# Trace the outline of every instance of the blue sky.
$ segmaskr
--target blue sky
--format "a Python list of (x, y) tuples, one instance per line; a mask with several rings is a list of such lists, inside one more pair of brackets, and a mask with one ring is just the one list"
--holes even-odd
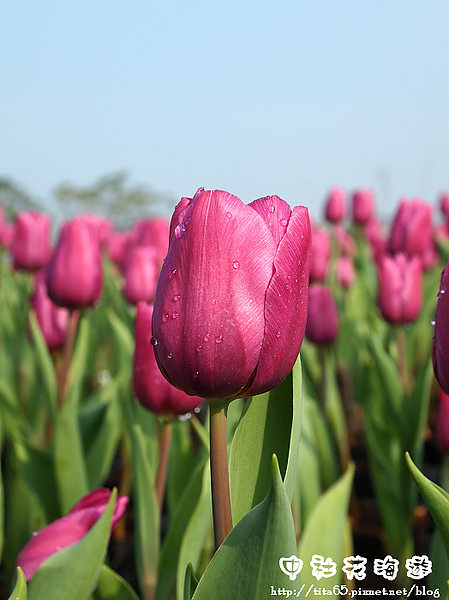
[(32, 195), (50, 203), (52, 189), (64, 181), (87, 186), (101, 176), (123, 169), (129, 172), (131, 181), (178, 197), (193, 195), (198, 187), (226, 189), (248, 202), (263, 195), (278, 194), (292, 205), (304, 204), (319, 218), (327, 190), (338, 183), (349, 191), (361, 185), (376, 190), (379, 214), (391, 216), (401, 196), (419, 196), (435, 204), (440, 192), (449, 188), (449, 41), (447, 33), (449, 4), (446, 0), (299, 0), (129, 1), (27, 2), (20, 0), (3, 4), (1, 11), (0, 61), (0, 176), (11, 178)]

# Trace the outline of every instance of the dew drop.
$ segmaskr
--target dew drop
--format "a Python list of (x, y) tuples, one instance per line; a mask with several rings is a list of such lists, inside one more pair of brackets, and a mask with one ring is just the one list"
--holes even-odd
[(179, 415), (177, 418), (180, 422), (184, 422), (190, 419), (192, 415), (190, 414), (192, 413), (187, 413), (183, 415)]
[(219, 344), (223, 342), (223, 335), (222, 335), (215, 337), (215, 341), (218, 345)]
[(178, 224), (175, 228), (174, 233), (175, 237), (178, 239), (182, 238), (185, 232), (185, 225), (183, 222), (182, 224)]
[(169, 316), (168, 314), (164, 314), (162, 317), (162, 321), (165, 323), (169, 320)]
[(177, 269), (173, 269), (169, 274), (169, 279), (172, 280), (175, 276), (177, 272)]
[(227, 218), (230, 219), (232, 218), (232, 214), (231, 212), (227, 212), (226, 215)]
[(153, 381), (153, 385), (158, 386), (162, 385), (161, 384), (161, 382), (160, 378), (154, 378)]
[(214, 299), (212, 299), (211, 302), (214, 306), (216, 302), (216, 300)]
[(240, 263), (238, 261), (234, 261), (233, 263), (233, 267), (234, 269), (238, 269), (240, 267)]
[(193, 378), (196, 379), (199, 377), (199, 372), (197, 371), (193, 373)]
[(279, 220), (281, 226), (285, 227), (286, 226), (288, 222), (287, 219), (283, 218), (284, 219), (280, 219), (280, 222)]
[(279, 338), (281, 336), (281, 332), (279, 331), (277, 331), (276, 336), (276, 338)]
[(272, 214), (273, 213), (275, 212), (275, 208), (274, 205), (270, 205), (268, 208), (268, 212)]
[(435, 326), (436, 322), (435, 320), (432, 320), (431, 323), (432, 326)]
[(198, 352), (201, 352), (202, 350), (202, 346), (198, 344), (196, 348), (197, 353)]
[(175, 312), (172, 313), (172, 318), (175, 319), (177, 319), (179, 317), (179, 313)]
[(167, 358), (170, 359), (174, 358), (173, 357), (173, 353), (171, 352), (170, 352), (167, 354)]
[(210, 341), (210, 334), (209, 333), (205, 334), (205, 335), (203, 339), (203, 341), (207, 343), (208, 342)]
[(178, 302), (179, 301), (181, 296), (178, 294), (179, 295), (175, 295), (173, 298), (173, 301), (176, 302)]
[(199, 406), (194, 409), (194, 413), (196, 414), (200, 413), (201, 409)]
[(253, 299), (251, 298), (250, 297), (248, 301), (250, 304), (253, 303)]
[(150, 340), (150, 344), (155, 347), (158, 345), (158, 341), (156, 337), (154, 336), (152, 336)]

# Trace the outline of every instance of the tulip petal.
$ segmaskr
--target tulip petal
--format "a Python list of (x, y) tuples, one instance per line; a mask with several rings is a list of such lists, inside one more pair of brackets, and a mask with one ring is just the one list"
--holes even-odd
[(208, 398), (228, 399), (236, 396), (236, 391), (246, 387), (256, 368), (264, 335), (264, 318), (265, 292), (272, 276), (276, 245), (273, 237), (261, 216), (251, 207), (242, 203), (237, 197), (225, 192), (200, 190), (182, 212), (176, 212), (178, 223), (171, 222), (172, 238), (170, 248), (159, 278), (153, 317), (153, 332), (157, 341), (155, 353), (159, 366), (172, 384), (190, 394)]
[(311, 231), (308, 210), (304, 207), (294, 207), (286, 231), (279, 244), (274, 261), (274, 272), (267, 290), (265, 305), (265, 328), (259, 363), (254, 381), (247, 395), (262, 393), (271, 389), (280, 383), (291, 370), (300, 350), (307, 320), (308, 302), (308, 287), (311, 241)]

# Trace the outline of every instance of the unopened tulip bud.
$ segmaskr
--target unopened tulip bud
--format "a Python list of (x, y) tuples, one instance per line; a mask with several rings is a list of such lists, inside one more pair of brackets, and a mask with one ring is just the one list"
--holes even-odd
[(407, 258), (404, 254), (400, 253), (393, 256), (385, 255), (380, 261), (378, 275), (379, 281), (378, 304), (383, 317), (387, 322), (398, 325), (414, 321), (418, 318), (422, 307), (422, 266), (419, 257)]
[(328, 274), (331, 254), (331, 238), (328, 231), (317, 227), (313, 227), (312, 232), (311, 254), (310, 263), (310, 271), (309, 273), (310, 281), (317, 282), (321, 282), (325, 280)]
[(338, 223), (343, 220), (346, 216), (346, 195), (344, 190), (340, 187), (333, 187), (329, 193), (325, 209), (325, 216), (326, 220), (332, 223)]
[(353, 192), (352, 199), (352, 211), (354, 223), (361, 225), (367, 224), (375, 215), (375, 203), (373, 191), (366, 189), (360, 189)]
[(45, 266), (50, 258), (51, 252), (50, 237), (51, 221), (49, 215), (40, 213), (33, 211), (19, 213), (15, 223), (14, 234), (11, 245), (11, 250), (13, 258), (13, 263), (15, 268), (24, 270), (35, 271)]
[(409, 256), (418, 255), (422, 257), (434, 249), (432, 219), (433, 211), (433, 207), (419, 199), (408, 200), (403, 198), (394, 219), (390, 234), (388, 245), (388, 251), (392, 254), (401, 252)]
[(309, 303), (307, 323), (305, 334), (308, 340), (313, 343), (319, 345), (332, 344), (335, 340), (338, 334), (339, 326), (339, 318), (337, 306), (331, 290), (328, 286), (316, 283), (312, 283), (309, 289)]
[(36, 277), (35, 282), (35, 289), (31, 299), (31, 306), (35, 313), (36, 317), (44, 338), (50, 351), (54, 351), (63, 347), (66, 337), (69, 320), (69, 311), (65, 308), (56, 306), (48, 296), (44, 272), (40, 272)]
[(449, 455), (449, 396), (440, 388), (438, 392), (438, 406), (436, 428), (436, 438), (438, 446), (441, 452), (446, 455)]
[(354, 283), (356, 276), (354, 265), (352, 260), (349, 256), (345, 255), (341, 255), (337, 260), (336, 269), (336, 274), (337, 280), (346, 290)]
[(125, 282), (123, 291), (126, 299), (129, 303), (136, 304), (141, 300), (149, 303), (153, 303), (155, 295), (159, 270), (159, 257), (156, 249), (149, 246), (135, 246), (129, 251), (124, 270), (124, 280)]
[(445, 393), (449, 395), (449, 267), (447, 264), (442, 273), (440, 287), (438, 295), (433, 341), (433, 365), (436, 378), (440, 386)]

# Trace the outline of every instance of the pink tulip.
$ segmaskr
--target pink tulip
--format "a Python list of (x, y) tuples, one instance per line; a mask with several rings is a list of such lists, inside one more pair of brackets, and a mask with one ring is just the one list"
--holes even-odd
[(439, 387), (438, 396), (438, 409), (436, 427), (436, 441), (441, 452), (447, 456), (449, 453), (449, 396)]
[(51, 231), (51, 223), (50, 216), (46, 214), (42, 214), (35, 211), (21, 212), (16, 219), (13, 239), (11, 245), (11, 251), (13, 258), (13, 264), (16, 269), (22, 269), (32, 271), (38, 270), (46, 265), (51, 255), (50, 235)]
[(312, 283), (309, 289), (309, 303), (307, 323), (305, 334), (308, 340), (313, 343), (319, 345), (332, 344), (335, 340), (338, 334), (339, 326), (339, 319), (338, 310), (331, 289), (327, 286), (316, 283)]
[(433, 211), (433, 207), (419, 199), (409, 200), (405, 198), (401, 200), (400, 205), (394, 219), (390, 234), (388, 245), (388, 251), (392, 254), (399, 252), (405, 253), (408, 256), (418, 255), (422, 257), (428, 252), (434, 250), (432, 219)]
[(47, 285), (49, 297), (55, 304), (69, 308), (84, 308), (94, 305), (100, 298), (103, 286), (103, 274), (100, 247), (96, 233), (88, 223), (80, 217), (65, 223), (62, 227), (57, 245), (50, 262), (47, 275)]
[(314, 227), (312, 230), (311, 257), (310, 262), (310, 281), (324, 281), (328, 275), (331, 253), (331, 237), (327, 230)]
[(333, 229), (333, 233), (342, 253), (353, 256), (357, 253), (357, 250), (354, 239), (342, 225), (338, 224)]
[(378, 303), (382, 315), (387, 322), (398, 325), (416, 320), (421, 312), (422, 302), (422, 268), (420, 259), (417, 257), (407, 258), (404, 254), (400, 253), (393, 256), (385, 255), (380, 262), (378, 276), (379, 280)]
[(99, 242), (101, 248), (106, 247), (113, 230), (113, 225), (110, 219), (105, 218), (93, 213), (84, 213), (77, 216), (83, 219), (87, 223), (91, 225), (96, 232)]
[(156, 362), (153, 346), (151, 344), (151, 335), (153, 307), (145, 302), (141, 301), (137, 305), (135, 324), (135, 350), (133, 372), (133, 384), (136, 397), (144, 408), (167, 418), (191, 412), (203, 402), (201, 398), (189, 395), (171, 385), (162, 375)]
[(166, 218), (160, 217), (156, 218), (138, 221), (135, 225), (134, 230), (136, 237), (136, 244), (141, 246), (146, 245), (152, 246), (157, 250), (160, 263), (162, 265), (163, 260), (167, 254), (169, 242), (169, 224)]
[(129, 303), (136, 304), (142, 300), (152, 304), (154, 300), (159, 272), (159, 262), (157, 250), (149, 246), (135, 246), (130, 251), (127, 258), (124, 270), (124, 278), (125, 282), (124, 289), (124, 293), (125, 297)]
[(343, 220), (346, 216), (346, 195), (344, 190), (340, 187), (335, 187), (330, 190), (327, 201), (325, 209), (325, 216), (326, 220), (332, 223), (338, 223)]
[(337, 280), (344, 288), (348, 289), (354, 283), (356, 276), (354, 265), (352, 260), (349, 256), (345, 255), (341, 255), (337, 260), (336, 269), (336, 274)]
[(228, 399), (261, 393), (273, 388), (287, 376), (296, 360), (302, 343), (307, 315), (307, 293), (310, 253), (310, 225), (307, 208), (301, 207), (291, 208), (277, 196), (261, 198), (247, 205), (231, 194), (221, 191), (206, 191), (201, 188), (192, 199), (184, 197), (175, 209), (170, 228), (170, 247), (159, 278), (154, 308), (153, 329), (156, 359), (163, 373), (172, 384), (190, 394), (209, 399)]
[(374, 195), (372, 191), (367, 189), (358, 189), (353, 192), (352, 199), (353, 222), (359, 224), (364, 225), (374, 218), (375, 204)]
[(449, 219), (449, 192), (445, 192), (441, 194), (439, 201), (439, 207), (441, 212), (444, 216), (446, 221), (448, 221)]
[(44, 338), (50, 351), (54, 351), (60, 349), (64, 344), (67, 332), (69, 319), (69, 311), (65, 308), (56, 306), (48, 296), (44, 272), (39, 272), (36, 277), (35, 282), (35, 289), (31, 299), (31, 306), (35, 313), (36, 317)]
[[(81, 540), (95, 524), (105, 510), (111, 494), (110, 490), (105, 488), (98, 488), (81, 499), (67, 515), (53, 522), (36, 533), (25, 546), (20, 553), (17, 560), (17, 566), (21, 567), (28, 582), (40, 565), (57, 552)], [(111, 531), (124, 514), (128, 501), (128, 497), (118, 495), (115, 504)]]
[(436, 378), (440, 386), (445, 393), (449, 395), (449, 288), (449, 272), (448, 263), (442, 273), (436, 311), (435, 324), (433, 340), (433, 365)]
[(381, 222), (376, 219), (372, 219), (366, 223), (363, 228), (366, 237), (370, 245), (373, 258), (377, 264), (384, 255), (386, 251), (387, 245), (387, 241), (383, 232), (383, 227)]

